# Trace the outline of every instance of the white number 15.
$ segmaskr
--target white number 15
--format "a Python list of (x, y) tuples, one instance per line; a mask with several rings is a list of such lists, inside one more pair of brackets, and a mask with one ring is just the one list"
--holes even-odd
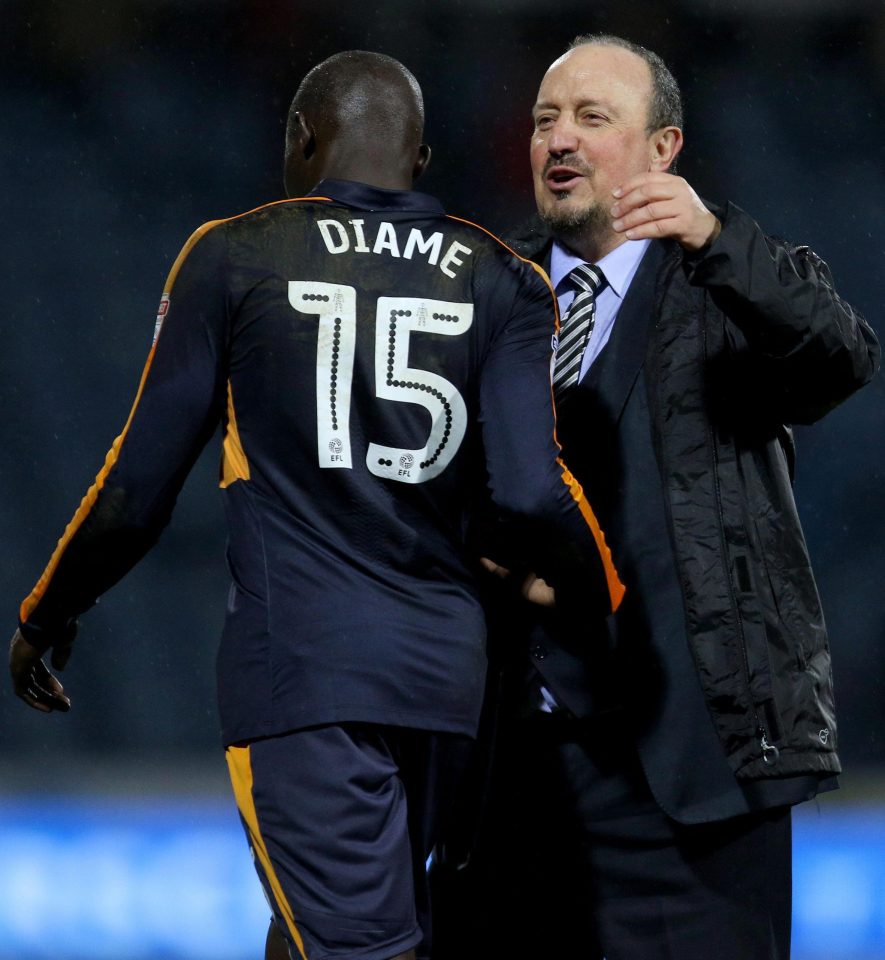
[[(375, 371), (376, 395), (382, 399), (419, 404), (429, 411), (432, 426), (424, 446), (416, 450), (369, 443), (365, 463), (372, 474), (405, 483), (423, 483), (443, 472), (459, 448), (466, 432), (467, 414), (463, 398), (453, 384), (437, 374), (408, 366), (410, 336), (413, 331), (456, 336), (468, 331), (473, 321), (473, 304), (407, 297), (378, 297), (376, 308), (375, 331)], [(317, 433), (319, 466), (326, 468), (353, 468), (349, 420), (356, 333), (356, 290), (353, 286), (310, 281), (289, 281), (288, 290), (289, 302), (296, 311), (319, 317), (316, 374)]]

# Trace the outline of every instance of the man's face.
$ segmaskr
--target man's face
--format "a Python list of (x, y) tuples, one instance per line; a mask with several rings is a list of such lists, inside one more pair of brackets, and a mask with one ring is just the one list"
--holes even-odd
[(646, 132), (651, 91), (650, 67), (639, 57), (624, 48), (586, 44), (576, 48), (555, 62), (544, 76), (533, 111), (534, 125), (530, 151), (536, 202), (540, 215), (561, 235), (586, 229), (607, 233), (612, 219), (608, 211), (614, 200), (610, 191), (631, 176), (650, 170), (653, 153), (652, 137)]

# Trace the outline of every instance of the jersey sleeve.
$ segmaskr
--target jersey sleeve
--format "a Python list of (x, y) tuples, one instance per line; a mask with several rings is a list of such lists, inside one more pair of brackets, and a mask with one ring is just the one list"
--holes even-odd
[(486, 357), (480, 389), (480, 416), (492, 501), (520, 534), (526, 563), (558, 589), (581, 592), (584, 610), (607, 614), (618, 607), (624, 591), (599, 524), (579, 484), (562, 461), (555, 435), (555, 420), (550, 378), (551, 337), (554, 331), (556, 304), (549, 282), (534, 265), (517, 262), (502, 274), (494, 292), (495, 309), (503, 321)]
[(156, 541), (169, 519), (184, 480), (221, 418), (226, 393), (225, 344), (227, 334), (226, 249), (224, 230), (212, 222), (197, 230), (179, 254), (164, 287), (154, 338), (128, 420), (106, 456), (104, 465), (69, 523), (39, 581), (20, 607), (22, 633), (36, 646), (46, 648), (70, 631), (77, 616), (94, 604), (100, 595), (125, 575)]

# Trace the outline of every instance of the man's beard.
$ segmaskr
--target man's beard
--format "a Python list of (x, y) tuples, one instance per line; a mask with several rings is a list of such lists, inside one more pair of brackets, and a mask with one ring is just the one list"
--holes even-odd
[(561, 202), (558, 198), (552, 207), (539, 211), (540, 218), (549, 226), (554, 237), (569, 247), (573, 247), (576, 241), (583, 241), (603, 235), (611, 228), (611, 214), (597, 201), (591, 202), (585, 207), (578, 209), (566, 206), (564, 194)]

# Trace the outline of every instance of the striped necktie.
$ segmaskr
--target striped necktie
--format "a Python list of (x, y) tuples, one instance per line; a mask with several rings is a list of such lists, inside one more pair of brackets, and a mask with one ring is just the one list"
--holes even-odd
[(560, 404), (578, 382), (583, 354), (595, 321), (595, 298), (606, 282), (603, 273), (596, 265), (584, 263), (574, 268), (567, 277), (577, 290), (576, 296), (568, 308), (560, 326), (552, 379), (555, 403)]

